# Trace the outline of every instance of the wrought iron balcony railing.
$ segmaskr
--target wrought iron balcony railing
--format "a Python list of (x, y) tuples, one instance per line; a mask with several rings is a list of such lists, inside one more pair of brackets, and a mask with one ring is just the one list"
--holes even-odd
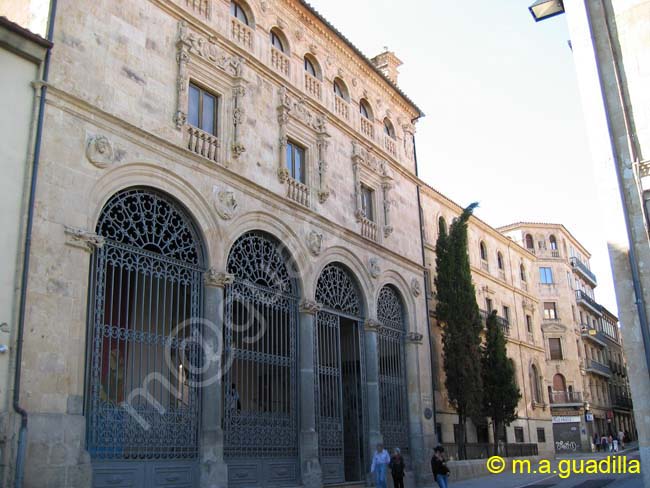
[(549, 400), (552, 405), (565, 404), (582, 404), (583, 402), (582, 392), (570, 391), (552, 391), (549, 396), (550, 396)]
[[(499, 316), (496, 317), (497, 324), (501, 327), (503, 332), (505, 336), (509, 336), (509, 322), (506, 318)], [(490, 312), (481, 309), (479, 312), (484, 328), (487, 327), (485, 323)]]
[(624, 408), (629, 409), (633, 408), (633, 403), (631, 398), (627, 396), (619, 395), (612, 395), (612, 405), (616, 407)]
[(570, 262), (572, 266), (581, 276), (589, 281), (593, 286), (597, 286), (597, 279), (594, 273), (583, 263), (575, 257), (570, 258)]
[(604, 376), (610, 378), (612, 373), (610, 368), (606, 365), (592, 359), (586, 360), (586, 371)]
[(601, 331), (597, 329), (584, 324), (581, 327), (581, 333), (582, 337), (593, 341), (601, 346), (606, 346), (607, 344), (606, 340), (607, 336)]
[(602, 316), (601, 307), (597, 302), (584, 292), (580, 290), (576, 290), (576, 300), (578, 304), (584, 306), (600, 317)]

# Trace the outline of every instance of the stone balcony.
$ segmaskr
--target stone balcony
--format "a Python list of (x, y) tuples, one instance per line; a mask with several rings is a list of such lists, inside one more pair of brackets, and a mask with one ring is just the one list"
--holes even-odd
[(583, 399), (582, 392), (570, 391), (552, 391), (549, 395), (550, 404), (554, 407), (563, 406), (581, 406), (583, 403)]
[(282, 52), (278, 49), (272, 46), (271, 49), (271, 64), (274, 69), (280, 73), (287, 77), (289, 76), (289, 58)]
[(305, 81), (304, 86), (305, 86), (305, 90), (309, 95), (318, 100), (321, 100), (322, 94), (322, 82), (308, 73), (306, 71), (304, 74)]
[(596, 275), (583, 263), (575, 257), (570, 258), (570, 263), (573, 268), (579, 275), (593, 286), (597, 286), (597, 282)]
[(335, 95), (334, 99), (335, 101), (334, 106), (334, 112), (344, 120), (349, 121), (349, 103), (340, 97)]
[(363, 135), (369, 139), (373, 140), (374, 138), (374, 129), (373, 125), (371, 121), (362, 116), (360, 118), (360, 130)]
[(377, 224), (364, 216), (362, 216), (359, 218), (361, 225), (361, 235), (365, 238), (369, 239), (373, 241), (377, 241), (377, 235), (378, 237), (377, 228)]
[(217, 137), (198, 128), (188, 125), (186, 125), (184, 129), (184, 135), (183, 135), (185, 146), (191, 151), (205, 158), (218, 163), (219, 155), (220, 142)]
[(253, 44), (253, 32), (251, 28), (235, 18), (231, 18), (231, 37), (235, 43), (236, 43), (248, 50), (252, 50)]
[(305, 207), (309, 207), (309, 195), (310, 197), (309, 187), (301, 182), (292, 178), (287, 178), (287, 197)]
[(396, 141), (391, 137), (385, 134), (384, 139), (384, 149), (390, 154), (394, 157), (398, 156), (397, 155), (396, 145)]

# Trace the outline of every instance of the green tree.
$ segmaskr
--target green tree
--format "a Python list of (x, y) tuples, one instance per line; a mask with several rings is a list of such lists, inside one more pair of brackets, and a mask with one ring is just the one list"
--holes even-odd
[(481, 336), (482, 326), (470, 269), (467, 245), (467, 221), (478, 204), (473, 203), (451, 224), (448, 235), (442, 228), (438, 238), (436, 248), (436, 316), (443, 329), (443, 361), (446, 377), (445, 384), (449, 399), (458, 414), (459, 420), (458, 452), (461, 459), (466, 459), (466, 422), (468, 418), (478, 417), (482, 413), (481, 358)]
[(483, 415), (491, 418), (495, 444), (497, 440), (499, 431), (503, 425), (507, 426), (517, 418), (517, 406), (521, 396), (515, 377), (515, 368), (513, 360), (507, 356), (506, 342), (502, 328), (497, 319), (496, 311), (490, 311), (486, 321), (487, 330), (485, 343), (482, 350), (482, 357), (483, 407)]

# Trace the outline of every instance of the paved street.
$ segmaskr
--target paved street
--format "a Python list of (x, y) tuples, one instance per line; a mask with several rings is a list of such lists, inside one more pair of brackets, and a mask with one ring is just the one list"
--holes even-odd
[[(497, 475), (491, 475), (474, 479), (455, 482), (452, 477), (450, 481), (450, 486), (456, 488), (475, 488), (482, 487), (517, 488), (599, 488), (603, 487), (612, 488), (641, 488), (643, 484), (641, 475), (609, 474), (590, 475), (586, 474), (573, 474), (565, 479), (560, 478), (558, 474), (552, 475), (533, 474), (527, 475), (515, 475), (507, 472)], [(605, 456), (601, 454), (590, 454), (582, 456), (564, 457), (560, 459), (569, 459), (577, 461), (593, 459), (600, 460)], [(633, 459), (639, 459), (638, 450), (632, 450), (624, 453), (628, 460)], [(553, 470), (557, 470), (559, 459), (552, 461)]]

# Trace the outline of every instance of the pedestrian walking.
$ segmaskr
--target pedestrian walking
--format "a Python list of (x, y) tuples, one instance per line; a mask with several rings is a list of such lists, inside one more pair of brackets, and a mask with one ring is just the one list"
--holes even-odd
[(382, 443), (377, 443), (376, 451), (373, 457), (371, 468), (371, 473), (374, 473), (376, 486), (378, 488), (386, 488), (387, 467), (390, 462), (390, 457), (388, 453), (384, 448)]
[(607, 436), (603, 434), (601, 438), (601, 448), (603, 452), (607, 452), (608, 448), (608, 441)]
[(618, 439), (619, 449), (623, 450), (625, 448), (624, 437), (624, 432), (621, 430), (619, 430), (618, 433)]
[(448, 477), (450, 472), (446, 464), (444, 456), (444, 449), (441, 445), (434, 448), (434, 454), (431, 460), (431, 467), (434, 479), (437, 483), (440, 488), (448, 488)]
[(617, 438), (614, 438), (612, 442), (613, 444), (613, 451), (616, 453), (618, 453), (619, 449), (618, 440)]
[(608, 442), (609, 452), (612, 452), (613, 450), (613, 438), (611, 434), (608, 437)]
[(389, 466), (391, 471), (391, 474), (393, 481), (394, 488), (404, 488), (404, 481), (405, 463), (399, 448), (396, 448), (394, 454), (391, 458)]

